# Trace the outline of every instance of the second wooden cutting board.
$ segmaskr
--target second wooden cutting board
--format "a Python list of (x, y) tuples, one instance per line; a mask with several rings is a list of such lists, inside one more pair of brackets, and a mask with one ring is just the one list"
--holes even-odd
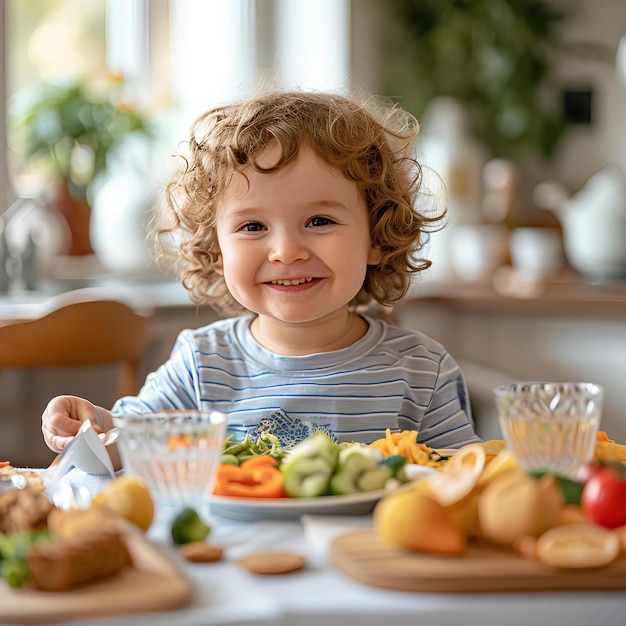
[(410, 552), (385, 545), (372, 528), (343, 535), (335, 539), (331, 547), (331, 560), (336, 567), (355, 580), (373, 586), (398, 590), (430, 592), (499, 592), (545, 590), (626, 590), (626, 558), (621, 558), (607, 567), (584, 571), (555, 571), (530, 559), (519, 556), (513, 552), (489, 546), (472, 546), (466, 555), (461, 557), (451, 557)]
[(30, 589), (12, 589), (0, 582), (0, 623), (23, 624), (53, 624), (85, 619), (172, 610), (186, 605), (192, 597), (193, 589), (191, 582), (177, 569), (175, 565), (154, 546), (138, 531), (129, 530), (129, 545), (135, 566), (125, 568), (112, 577), (94, 581), (67, 591), (57, 592), (47, 592)]

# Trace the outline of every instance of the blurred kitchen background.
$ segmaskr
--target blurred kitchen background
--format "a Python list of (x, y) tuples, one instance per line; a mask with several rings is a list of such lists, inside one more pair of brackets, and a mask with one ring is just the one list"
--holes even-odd
[[(144, 359), (142, 375), (166, 359), (178, 330), (216, 320), (216, 313), (191, 305), (182, 288), (151, 261), (146, 229), (158, 192), (194, 118), (209, 107), (269, 86), (381, 95), (414, 112), (422, 124), (418, 156), (424, 167), (423, 205), (447, 203), (450, 224), (433, 236), (426, 252), (434, 266), (416, 279), (409, 296), (391, 315), (397, 323), (418, 328), (443, 342), (466, 370), (479, 431), (485, 438), (500, 437), (490, 388), (507, 380), (590, 380), (606, 386), (607, 398), (602, 427), (615, 439), (626, 443), (626, 5), (620, 0), (202, 0), (2, 0), (0, 112), (7, 120), (0, 133), (0, 237), (0, 324), (28, 317), (53, 294), (85, 287), (111, 288), (136, 303), (154, 307), (152, 340)], [(25, 372), (0, 370), (0, 456), (25, 465), (45, 462), (38, 421), (47, 401), (58, 393), (76, 393), (110, 407), (111, 393), (99, 379), (95, 388), (83, 371), (64, 373), (52, 371)]]

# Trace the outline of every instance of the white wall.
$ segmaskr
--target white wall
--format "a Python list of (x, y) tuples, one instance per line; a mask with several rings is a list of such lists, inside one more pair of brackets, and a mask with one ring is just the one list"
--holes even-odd
[(579, 7), (573, 19), (567, 22), (566, 36), (568, 40), (607, 45), (611, 50), (610, 63), (576, 58), (569, 56), (562, 59), (558, 69), (558, 75), (563, 85), (571, 87), (593, 88), (593, 123), (589, 126), (572, 126), (568, 131), (560, 147), (555, 164), (548, 168), (548, 173), (555, 176), (572, 189), (579, 189), (591, 175), (607, 163), (618, 163), (626, 170), (626, 85), (619, 80), (614, 63), (618, 44), (622, 36), (626, 34), (626, 2), (622, 0), (586, 0), (575, 2), (559, 0), (566, 7)]

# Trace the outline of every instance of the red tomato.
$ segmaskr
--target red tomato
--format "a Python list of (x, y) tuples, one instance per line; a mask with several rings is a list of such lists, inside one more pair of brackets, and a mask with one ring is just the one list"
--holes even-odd
[(602, 471), (607, 467), (599, 463), (591, 463), (584, 466), (577, 472), (576, 480), (584, 485), (586, 484), (591, 477)]
[(581, 500), (581, 508), (588, 519), (596, 524), (612, 529), (626, 524), (626, 480), (609, 468), (604, 468), (588, 479), (583, 489)]

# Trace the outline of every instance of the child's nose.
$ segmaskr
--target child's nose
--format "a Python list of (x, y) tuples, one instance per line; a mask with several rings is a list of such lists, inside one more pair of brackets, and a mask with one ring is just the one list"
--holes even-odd
[(272, 238), (271, 247), (268, 256), (269, 262), (281, 262), (287, 264), (293, 263), (300, 260), (303, 260), (309, 257), (309, 251), (300, 238), (292, 233), (278, 233)]

